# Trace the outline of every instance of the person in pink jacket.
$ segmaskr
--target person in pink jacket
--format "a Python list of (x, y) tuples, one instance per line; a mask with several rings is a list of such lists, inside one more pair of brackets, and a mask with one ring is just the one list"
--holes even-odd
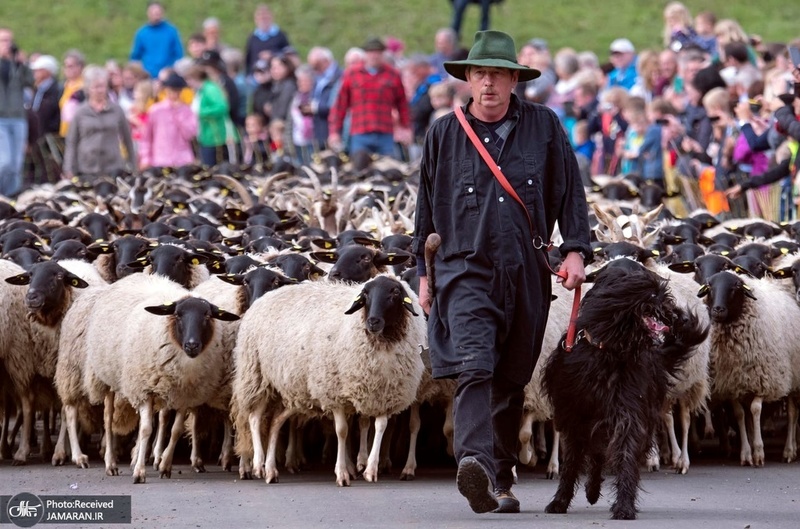
[(166, 98), (162, 101), (153, 105), (148, 112), (148, 119), (146, 125), (143, 129), (140, 144), (140, 169), (151, 167), (177, 167), (195, 163), (196, 158), (191, 141), (196, 137), (198, 130), (198, 120), (191, 107), (180, 100), (181, 90), (187, 86), (185, 80), (176, 73), (171, 73), (162, 85), (166, 90)]

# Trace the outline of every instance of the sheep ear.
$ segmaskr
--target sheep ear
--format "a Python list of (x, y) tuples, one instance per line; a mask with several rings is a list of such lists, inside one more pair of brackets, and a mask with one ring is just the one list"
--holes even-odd
[(601, 267), (594, 270), (586, 275), (585, 280), (586, 283), (593, 283), (595, 282), (598, 275), (603, 269), (605, 267)]
[(366, 305), (366, 297), (362, 290), (358, 295), (349, 308), (344, 313), (349, 315), (354, 313), (362, 308)]
[(215, 274), (220, 274), (224, 272), (224, 269), (223, 262), (217, 259), (213, 260), (207, 265), (211, 272)]
[(416, 317), (419, 314), (415, 312), (413, 305), (413, 303), (410, 297), (407, 296), (403, 298), (403, 307)]
[(316, 238), (311, 240), (312, 244), (316, 245), (318, 247), (326, 249), (324, 250), (329, 250), (336, 247), (336, 243), (335, 239), (325, 238)]
[(733, 271), (738, 274), (742, 274), (746, 275), (750, 277), (754, 277), (752, 273), (750, 271), (743, 267), (739, 265), (735, 265), (730, 269)]
[(338, 254), (334, 251), (318, 251), (316, 252), (312, 252), (310, 255), (311, 258), (317, 261), (333, 264), (338, 260)]
[(696, 267), (693, 261), (684, 261), (686, 262), (675, 263), (668, 265), (669, 269), (675, 272), (682, 273), (690, 273), (694, 271)]
[(744, 295), (754, 300), (758, 300), (757, 299), (752, 292), (752, 290), (748, 285), (744, 284), (742, 286)]
[(221, 274), (217, 275), (218, 279), (226, 283), (233, 285), (243, 285), (244, 275), (240, 274)]
[(396, 252), (387, 253), (381, 252), (377, 252), (373, 262), (377, 265), (395, 265), (403, 263), (407, 261), (411, 256), (411, 255), (405, 252), (401, 252)]
[(156, 315), (165, 316), (174, 314), (176, 306), (176, 303), (163, 303), (165, 304), (154, 306), (149, 306), (144, 308), (148, 312)]
[(103, 241), (99, 241), (89, 245), (87, 248), (90, 252), (94, 252), (95, 254), (106, 253), (113, 251), (111, 243)]
[(224, 310), (210, 303), (212, 312), (212, 317), (217, 320), (230, 322), (239, 320), (241, 318), (239, 316), (233, 313)]
[(74, 288), (86, 288), (90, 285), (88, 283), (79, 277), (71, 273), (67, 273), (65, 276), (65, 283)]
[(780, 269), (771, 271), (772, 277), (779, 279), (783, 279), (787, 278), (792, 277), (792, 271), (790, 267)]
[(703, 284), (700, 288), (696, 296), (701, 298), (706, 296), (710, 290), (710, 286), (707, 284)]
[(130, 268), (137, 270), (141, 270), (145, 268), (148, 264), (149, 260), (149, 256), (145, 255), (138, 258), (124, 265)]
[(26, 273), (21, 274), (4, 279), (9, 284), (20, 286), (29, 285), (31, 278), (30, 274), (26, 272)]
[(360, 245), (369, 246), (376, 248), (381, 248), (381, 242), (376, 239), (364, 237), (353, 237), (353, 241)]
[(188, 262), (193, 265), (199, 265), (207, 263), (210, 259), (206, 256), (198, 253), (191, 253), (188, 258)]

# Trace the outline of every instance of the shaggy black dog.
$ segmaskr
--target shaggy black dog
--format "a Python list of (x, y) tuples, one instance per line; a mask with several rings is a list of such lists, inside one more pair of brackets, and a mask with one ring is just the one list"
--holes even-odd
[(595, 284), (582, 301), (577, 321), (578, 339), (570, 353), (565, 350), (563, 341), (550, 357), (543, 374), (543, 385), (553, 404), (555, 425), (564, 442), (564, 462), (560, 482), (554, 498), (546, 508), (547, 513), (565, 513), (574, 497), (579, 476), (587, 472), (586, 497), (590, 504), (595, 504), (600, 496), (603, 471), (606, 467), (615, 478), (616, 500), (611, 508), (612, 519), (635, 519), (640, 460), (648, 450), (656, 427), (660, 423), (666, 394), (680, 367), (691, 355), (694, 347), (705, 339), (709, 329), (704, 328), (695, 314), (677, 306), (667, 288), (667, 281), (644, 268), (634, 271), (609, 266), (597, 276)]

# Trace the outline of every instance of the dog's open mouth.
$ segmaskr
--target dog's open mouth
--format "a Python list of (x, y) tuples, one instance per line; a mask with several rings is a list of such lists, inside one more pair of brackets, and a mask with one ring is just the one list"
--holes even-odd
[(642, 318), (651, 335), (656, 341), (663, 341), (665, 333), (669, 332), (669, 327), (662, 322), (650, 316)]

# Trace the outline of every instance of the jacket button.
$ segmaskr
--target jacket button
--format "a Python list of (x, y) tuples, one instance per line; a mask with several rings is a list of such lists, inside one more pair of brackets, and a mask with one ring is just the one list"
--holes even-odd
[(501, 197), (497, 200), (499, 200), (499, 202), (504, 202), (504, 197)]
[(487, 143), (490, 141), (488, 137), (486, 137), (485, 139), (484, 137), (484, 142)]
[(472, 193), (474, 189), (473, 187), (469, 187), (468, 189), (468, 193)]
[(530, 179), (527, 181), (528, 185), (532, 185), (533, 182), (532, 179)]

